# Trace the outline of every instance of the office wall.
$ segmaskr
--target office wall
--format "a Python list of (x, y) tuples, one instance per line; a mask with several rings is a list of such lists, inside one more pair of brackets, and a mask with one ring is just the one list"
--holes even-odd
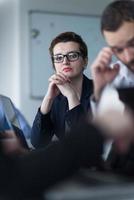
[(17, 105), (19, 106), (19, 96), (20, 87), (19, 89), (20, 84), (19, 79), (19, 39), (18, 29), (19, 19), (18, 14), (19, 2), (16, 0), (0, 0), (0, 93), (9, 96), (15, 100)]
[(112, 1), (108, 0), (101, 0), (101, 4), (98, 0), (91, 1), (93, 0), (48, 0), (0, 0), (0, 27), (1, 25), (0, 33), (1, 37), (0, 38), (0, 78), (1, 82), (0, 87), (0, 93), (3, 93), (11, 97), (15, 103), (20, 109), (26, 117), (31, 125), (35, 115), (35, 114), (42, 100), (35, 100), (30, 98), (30, 55), (29, 40), (30, 42), (29, 33), (29, 21), (28, 12), (31, 10), (37, 10), (55, 12), (71, 13), (82, 14), (88, 14), (99, 15), (105, 6), (107, 4)]

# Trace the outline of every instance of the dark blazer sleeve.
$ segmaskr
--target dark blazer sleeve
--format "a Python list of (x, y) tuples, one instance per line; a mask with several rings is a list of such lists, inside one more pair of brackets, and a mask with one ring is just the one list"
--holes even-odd
[(92, 89), (92, 81), (91, 81), (84, 76), (84, 79), (82, 89), (81, 101), (79, 105), (74, 108), (70, 110), (68, 110), (68, 103), (67, 98), (60, 94), (56, 97), (53, 103), (51, 110), (48, 114), (44, 115), (41, 114), (40, 109), (38, 111), (33, 124), (31, 134), (31, 141), (34, 147), (39, 148), (43, 147), (49, 144), (54, 134), (55, 135), (56, 135), (58, 139), (62, 139), (65, 135), (66, 130), (71, 130), (72, 126), (80, 122), (82, 118), (86, 116), (90, 107), (89, 103), (90, 103), (89, 99)]
[(53, 127), (50, 117), (50, 113), (49, 113), (45, 115), (44, 115), (40, 112), (40, 108), (39, 108), (35, 118), (33, 124), (31, 132), (31, 141), (32, 145), (36, 148), (45, 146), (46, 145), (50, 143), (48, 142), (50, 142), (53, 135), (54, 135), (52, 127)]

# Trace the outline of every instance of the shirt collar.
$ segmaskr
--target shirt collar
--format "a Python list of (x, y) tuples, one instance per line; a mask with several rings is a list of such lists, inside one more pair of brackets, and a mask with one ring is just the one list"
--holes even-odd
[(127, 80), (130, 80), (134, 82), (134, 73), (127, 68), (128, 67), (121, 62), (119, 61), (117, 62), (120, 66), (120, 70), (119, 74)]

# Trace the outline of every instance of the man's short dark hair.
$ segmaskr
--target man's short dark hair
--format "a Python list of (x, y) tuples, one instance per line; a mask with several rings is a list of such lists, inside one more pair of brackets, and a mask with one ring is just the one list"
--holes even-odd
[(112, 31), (112, 32), (116, 31), (120, 28), (124, 21), (125, 22), (134, 22), (134, 1), (128, 0), (118, 0), (109, 4), (104, 10), (102, 14), (101, 21), (101, 30), (103, 34), (103, 31)]

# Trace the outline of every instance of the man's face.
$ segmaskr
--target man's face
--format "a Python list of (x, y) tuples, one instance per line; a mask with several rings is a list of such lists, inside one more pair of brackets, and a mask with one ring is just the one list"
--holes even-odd
[(115, 56), (121, 61), (134, 73), (134, 22), (124, 22), (120, 28), (116, 31), (114, 32), (108, 31), (104, 31), (103, 34), (105, 39), (107, 43), (111, 48)]

